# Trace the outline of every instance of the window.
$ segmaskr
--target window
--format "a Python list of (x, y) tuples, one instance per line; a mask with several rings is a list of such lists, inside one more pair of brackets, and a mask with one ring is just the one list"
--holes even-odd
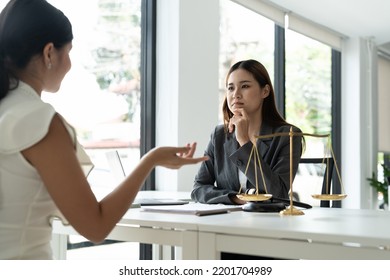
[[(141, 154), (141, 86), (141, 69), (145, 70), (141, 65), (143, 51), (141, 47), (142, 25), (141, 19), (143, 0), (103, 0), (73, 1), (49, 0), (52, 4), (62, 10), (72, 23), (74, 36), (73, 47), (71, 52), (72, 68), (65, 78), (58, 93), (45, 93), (42, 98), (53, 105), (77, 131), (79, 142), (85, 147), (95, 166), (88, 179), (98, 200), (110, 192), (116, 185), (118, 178), (113, 178), (106, 156), (107, 151), (117, 150), (122, 161), (125, 173), (129, 174), (138, 162)], [(91, 246), (92, 244), (79, 237), (71, 236), (69, 248)], [(134, 258), (138, 251), (127, 252), (123, 258)], [(124, 245), (138, 247), (138, 244), (129, 244)], [(143, 253), (143, 247), (139, 247), (139, 253)], [(115, 254), (112, 258), (119, 258)], [(112, 242), (108, 239), (105, 243)]]
[[(332, 89), (331, 81), (332, 71), (332, 49), (322, 43), (290, 30), (286, 30), (286, 99), (285, 103), (286, 117), (287, 121), (299, 127), (303, 132), (314, 134), (328, 134), (332, 133)], [(322, 180), (324, 170), (319, 170), (313, 166), (313, 168), (308, 168), (306, 164), (301, 166), (294, 181), (294, 186), (293, 190), (298, 193), (301, 200), (314, 205), (319, 205), (319, 201), (312, 199), (311, 195), (321, 193)], [(330, 155), (328, 138), (318, 138), (305, 136), (306, 146), (303, 157), (311, 158), (315, 157), (320, 158)]]
[(85, 147), (95, 166), (88, 179), (95, 189), (103, 194), (108, 192), (115, 184), (110, 175), (105, 153), (110, 150), (118, 150), (126, 172), (130, 172), (139, 160), (140, 156), (140, 102), (141, 26), (141, 0), (106, 0), (72, 1), (50, 0), (51, 3), (60, 9), (68, 16), (73, 26), (74, 39), (71, 54), (72, 68), (63, 81), (60, 91), (54, 94), (47, 93), (42, 96), (44, 100), (51, 103), (65, 118), (76, 129), (80, 143)]
[(273, 77), (274, 62), (274, 23), (270, 20), (240, 5), (229, 0), (220, 0), (221, 21), (220, 26), (220, 66), (219, 73), (220, 79), (219, 83), (220, 95), (220, 106), (219, 110), (220, 116), (220, 121), (222, 121), (221, 109), (226, 90), (225, 81), (227, 72), (232, 65), (240, 60), (255, 59), (261, 62), (267, 69), (271, 78)]
[[(276, 97), (281, 114), (285, 116), (287, 121), (299, 127), (304, 133), (321, 134), (334, 134), (334, 129), (339, 127), (339, 117), (331, 112), (340, 112), (334, 107), (340, 103), (334, 97), (340, 98), (335, 91), (334, 80), (340, 78), (334, 76), (341, 71), (333, 68), (341, 65), (332, 64), (334, 50), (329, 46), (294, 31), (278, 27), (275, 22), (259, 14), (265, 12), (253, 3), (253, 10), (257, 9), (259, 13), (255, 12), (229, 0), (221, 0), (220, 71), (220, 107), (225, 93), (225, 77), (230, 66), (239, 60), (253, 58), (263, 63), (269, 72), (270, 76), (274, 78), (274, 85)], [(294, 192), (298, 193), (300, 200), (315, 205), (319, 205), (319, 201), (313, 199), (310, 195), (320, 193), (323, 179), (323, 170), (318, 170), (314, 167), (309, 170), (299, 170), (294, 182)], [(306, 141), (306, 149), (303, 157), (324, 157), (329, 149), (328, 144), (338, 145), (340, 135), (332, 135), (331, 143), (328, 143), (328, 138), (305, 137)], [(338, 147), (333, 146), (335, 152), (340, 152)], [(279, 76), (274, 77), (274, 73)], [(222, 123), (222, 115), (220, 119)]]

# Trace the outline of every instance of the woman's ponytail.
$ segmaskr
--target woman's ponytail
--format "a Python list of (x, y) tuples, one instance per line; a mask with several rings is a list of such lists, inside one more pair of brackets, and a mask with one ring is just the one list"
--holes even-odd
[(7, 65), (7, 57), (5, 49), (5, 42), (6, 40), (5, 35), (6, 27), (6, 23), (5, 23), (8, 16), (8, 14), (5, 8), (1, 11), (0, 16), (0, 101), (6, 96), (9, 90), (10, 86), (10, 82), (9, 71)]
[(6, 63), (4, 58), (3, 58), (1, 54), (0, 55), (0, 101), (6, 96), (9, 90), (10, 86), (10, 79), (9, 74), (7, 68), (5, 64)]

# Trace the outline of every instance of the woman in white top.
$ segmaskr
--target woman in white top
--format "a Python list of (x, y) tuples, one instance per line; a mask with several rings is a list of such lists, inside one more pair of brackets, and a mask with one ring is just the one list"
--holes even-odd
[(159, 166), (175, 169), (187, 164), (193, 164), (206, 160), (205, 157), (194, 158), (196, 143), (182, 147), (161, 147), (153, 149), (140, 159), (139, 163), (130, 175), (113, 191), (100, 201), (97, 201), (85, 177), (80, 163), (85, 157), (72, 129), (55, 111), (52, 106), (42, 101), (40, 97), (42, 91), (57, 92), (62, 80), (71, 67), (69, 53), (72, 47), (72, 26), (64, 14), (44, 0), (11, 0), (0, 14), (0, 259), (51, 259), (52, 255), (50, 246), (51, 232), (50, 219), (54, 216), (62, 216), (81, 234), (93, 242), (102, 242), (128, 209), (145, 179), (154, 167)]

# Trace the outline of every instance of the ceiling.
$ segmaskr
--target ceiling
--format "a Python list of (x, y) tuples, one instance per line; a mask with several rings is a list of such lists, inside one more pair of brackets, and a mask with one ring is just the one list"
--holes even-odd
[(390, 0), (265, 0), (265, 2), (270, 2), (287, 11), (294, 13), (319, 24), (327, 27), (349, 37), (374, 37), (375, 42), (382, 48), (385, 48), (390, 53)]

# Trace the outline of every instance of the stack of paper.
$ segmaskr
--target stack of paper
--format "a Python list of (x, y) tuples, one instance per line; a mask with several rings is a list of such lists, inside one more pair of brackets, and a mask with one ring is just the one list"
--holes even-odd
[(173, 213), (186, 214), (191, 214), (199, 216), (227, 213), (231, 211), (237, 211), (242, 210), (242, 205), (234, 205), (212, 204), (190, 203), (183, 205), (157, 206), (141, 206), (142, 211), (155, 212)]

